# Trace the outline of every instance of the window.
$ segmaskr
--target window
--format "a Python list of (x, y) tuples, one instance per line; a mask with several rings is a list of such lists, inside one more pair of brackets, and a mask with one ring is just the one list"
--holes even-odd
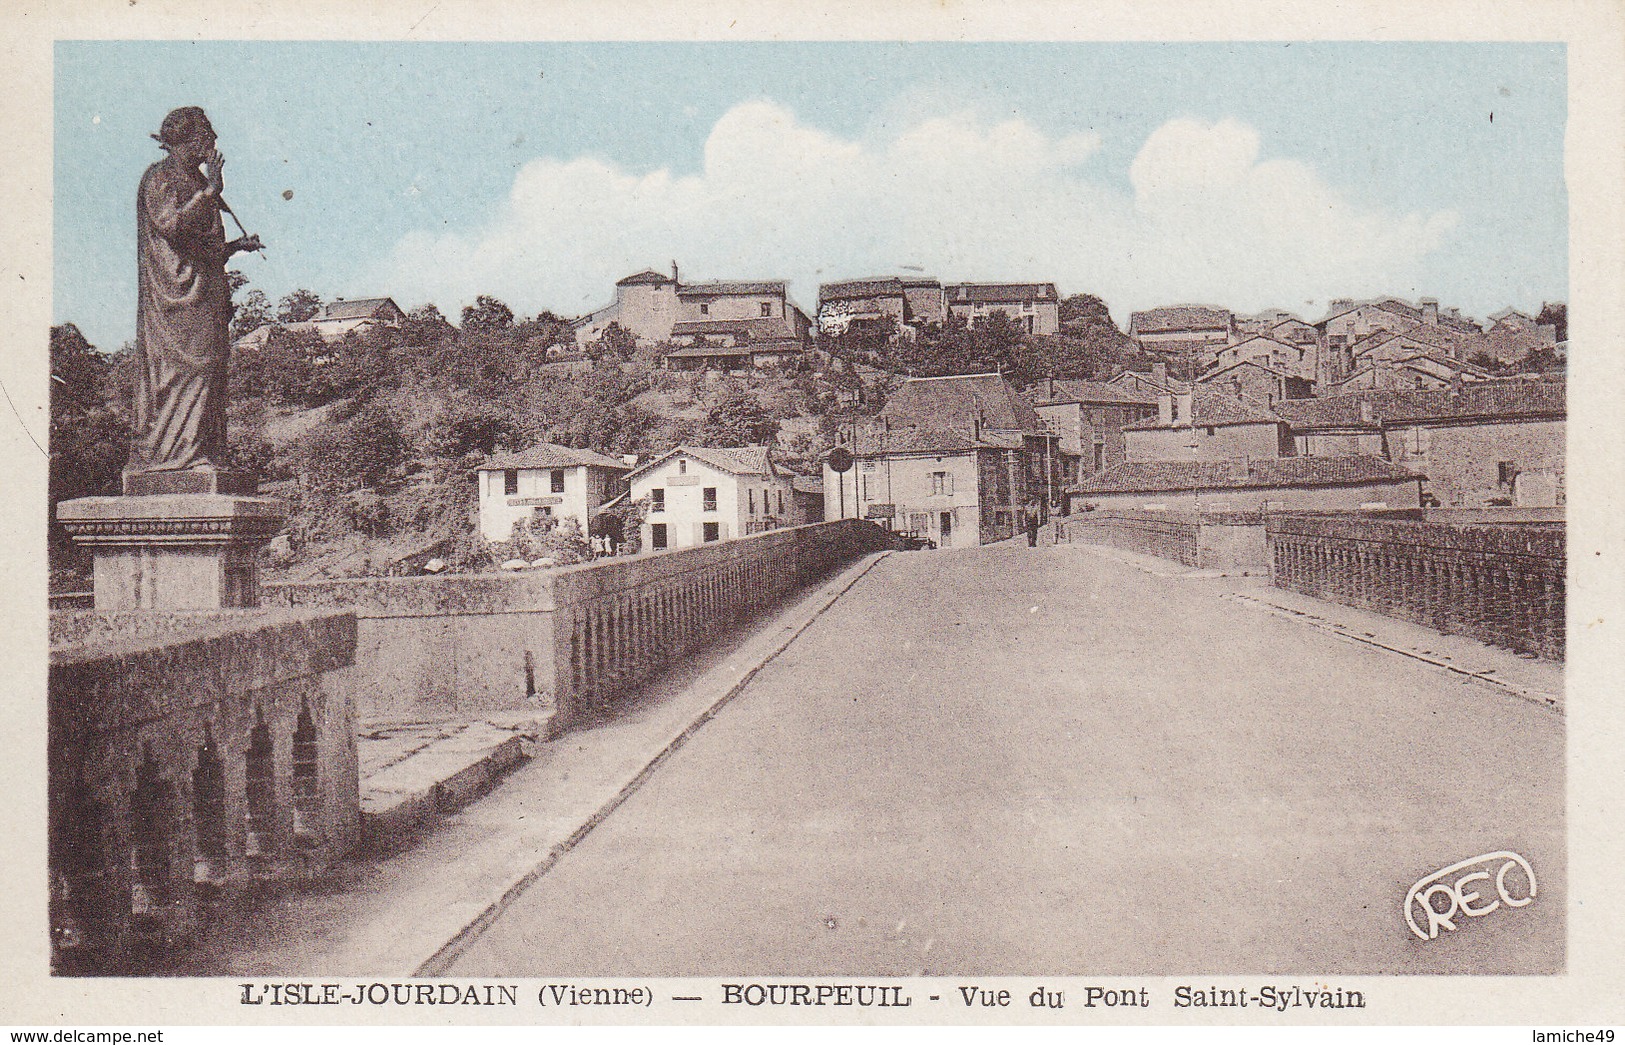
[(651, 491), (651, 512), (663, 512), (665, 508), (665, 492), (664, 488), (653, 488)]
[(687, 471), (686, 466), (686, 458), (679, 458), (678, 463), (678, 468), (679, 474), (686, 474)]
[(551, 471), (551, 493), (563, 493), (565, 489), (565, 473), (563, 469), (555, 469)]
[(663, 550), (668, 547), (667, 526), (663, 523), (651, 524), (651, 549), (656, 550)]
[(703, 510), (709, 512), (713, 512), (717, 510), (717, 488), (711, 487), (703, 488)]
[(777, 501), (778, 513), (781, 517), (785, 514), (784, 501), (784, 494), (782, 489), (777, 492)]
[(1513, 483), (1518, 472), (1515, 462), (1507, 461), (1498, 462), (1498, 484), (1504, 488), (1510, 487)]
[(747, 490), (748, 502), (748, 512), (751, 516), (756, 514), (756, 504), (754, 494), (754, 489), (750, 490)]
[(699, 311), (701, 315), (709, 315), (709, 303), (705, 302), (701, 302), (699, 305)]
[(1212, 437), (1215, 433), (1215, 429), (1211, 426), (1207, 426), (1205, 429), (1206, 436)]
[(866, 502), (870, 500), (870, 489), (869, 476), (865, 475), (861, 477), (862, 479), (862, 486), (861, 499)]
[(508, 469), (503, 472), (504, 495), (516, 495), (518, 492), (518, 478), (519, 474), (517, 469)]
[(931, 474), (932, 491), (932, 496), (953, 494), (953, 478), (948, 472), (938, 471)]
[(704, 542), (717, 542), (720, 538), (720, 524), (717, 522), (705, 522), (703, 525), (703, 538)]
[(760, 315), (763, 317), (771, 317), (773, 313), (771, 302), (760, 302)]

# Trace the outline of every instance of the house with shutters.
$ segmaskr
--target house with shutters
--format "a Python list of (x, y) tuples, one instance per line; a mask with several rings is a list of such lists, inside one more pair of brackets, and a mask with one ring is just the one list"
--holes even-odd
[(797, 517), (794, 476), (775, 462), (767, 446), (714, 448), (680, 445), (631, 470), (626, 477), (629, 498), (635, 503), (647, 498), (649, 506), (641, 527), (642, 547), (647, 551), (664, 551), (727, 540), (808, 521)]
[(911, 533), (941, 548), (971, 547), (1010, 538), (1019, 530), (1028, 511), (1046, 514), (1048, 501), (1058, 502), (1064, 479), (1058, 436), (1047, 428), (1033, 406), (997, 373), (909, 379), (893, 391), (878, 417), (849, 435), (846, 445), (855, 460), (847, 473), (836, 473), (826, 462), (823, 479), (825, 518), (870, 518), (896, 531)]
[(234, 347), (251, 349), (264, 347), (274, 330), (280, 330), (288, 333), (313, 332), (329, 343), (340, 341), (348, 334), (362, 335), (378, 329), (399, 329), (405, 321), (405, 312), (389, 297), (353, 299), (337, 298), (323, 306), (309, 321), (265, 324), (239, 338)]
[(1325, 457), (1378, 454), (1400, 466), (1427, 476), (1424, 492), (1440, 506), (1473, 508), (1498, 505), (1546, 507), (1564, 503), (1566, 415), (1566, 384), (1561, 380), (1526, 378), (1488, 380), (1435, 389), (1379, 389), (1277, 404), (1274, 411), (1289, 423), (1298, 455)]
[(520, 452), (494, 455), (476, 469), (480, 534), (490, 541), (509, 539), (517, 522), (529, 522), (533, 528), (571, 520), (587, 535), (593, 514), (622, 493), (628, 463), (591, 450), (544, 443)]
[(686, 347), (738, 348), (747, 345), (755, 346), (755, 353), (729, 352), (711, 359), (691, 353), (682, 357), (673, 369), (702, 369), (709, 365), (757, 365), (804, 351), (811, 338), (811, 320), (788, 296), (787, 283), (781, 280), (752, 281), (740, 280), (681, 283), (675, 262), (669, 276), (649, 269), (626, 277), (616, 282), (614, 302), (572, 322), (576, 345), (584, 346), (603, 337), (612, 324), (632, 335), (642, 346), (668, 341)]
[(1128, 333), (1145, 352), (1192, 367), (1198, 371), (1209, 365), (1218, 351), (1239, 338), (1235, 316), (1227, 309), (1203, 305), (1174, 305), (1131, 313)]
[(1214, 461), (1274, 458), (1293, 455), (1294, 447), (1288, 425), (1265, 403), (1243, 396), (1231, 395), (1211, 385), (1197, 385), (1192, 392), (1180, 394), (1165, 393), (1157, 397), (1157, 416), (1124, 426), (1126, 460), (1130, 462), (1157, 461)]
[(948, 317), (961, 319), (972, 329), (994, 313), (1003, 313), (1021, 331), (1028, 334), (1053, 335), (1059, 332), (1059, 297), (1055, 283), (958, 283), (944, 287), (945, 305)]
[(1073, 482), (1126, 459), (1124, 426), (1156, 415), (1156, 397), (1146, 392), (1086, 380), (1050, 379), (1028, 388), (1024, 394), (1048, 427), (1057, 437), (1064, 481)]
[(941, 323), (946, 316), (944, 287), (939, 280), (929, 277), (881, 276), (831, 282), (820, 285), (817, 323), (819, 331), (829, 336), (838, 336), (850, 330), (891, 328), (895, 336), (912, 337), (919, 327), (932, 323)]

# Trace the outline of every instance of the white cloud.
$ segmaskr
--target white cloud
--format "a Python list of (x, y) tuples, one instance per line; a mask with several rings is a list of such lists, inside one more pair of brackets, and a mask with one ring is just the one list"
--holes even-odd
[(1234, 120), (1171, 119), (1148, 136), (1127, 172), (1128, 191), (1096, 162), (1102, 142), (1093, 132), (1054, 137), (1018, 117), (994, 122), (965, 113), (927, 117), (877, 140), (851, 141), (803, 123), (780, 104), (753, 99), (721, 116), (704, 145), (702, 170), (682, 177), (666, 169), (637, 174), (591, 156), (534, 159), (520, 170), (505, 205), (482, 230), (411, 234), (399, 243), (382, 276), (399, 298), (437, 301), (450, 314), (479, 293), (494, 293), (522, 311), (584, 312), (610, 300), (616, 278), (676, 258), (688, 278), (789, 278), (803, 307), (815, 306), (818, 282), (919, 266), (945, 280), (1054, 280), (1064, 292), (1099, 292), (1124, 319), (1129, 309), (1180, 301), (1213, 301), (1244, 309), (1390, 291), (1415, 284), (1426, 255), (1442, 246), (1456, 221), (1454, 213), (1395, 214), (1349, 200), (1305, 161), (1259, 158), (1264, 147), (1258, 131)]

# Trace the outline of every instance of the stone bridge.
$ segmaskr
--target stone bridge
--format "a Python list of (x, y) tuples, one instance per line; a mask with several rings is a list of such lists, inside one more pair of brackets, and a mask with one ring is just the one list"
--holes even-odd
[[(313, 620), (360, 618), (347, 687), (416, 714), (437, 699), (564, 708), (563, 733), (481, 799), (403, 853), (375, 857), (361, 890), (290, 897), (252, 933), (201, 946), (193, 971), (226, 974), (673, 976), (729, 973), (1015, 975), (1179, 973), (1552, 973), (1564, 969), (1566, 883), (1561, 666), (1271, 585), (1269, 576), (1235, 576), (1109, 548), (1066, 543), (933, 552), (880, 552), (867, 525), (843, 522), (680, 553), (521, 581), (523, 600), (498, 600), (489, 578), (444, 581), (439, 615), (392, 580), (286, 592), (278, 598)], [(1409, 907), (1434, 938), (1420, 938), (1406, 923), (1408, 889), (1434, 871), (1500, 850), (1516, 853), (1534, 869), (1479, 888), (1434, 893), (1436, 908), (1464, 899), (1483, 915), (1456, 912), (1448, 928)], [(505, 681), (496, 680), (485, 629), (500, 629)], [(724, 696), (692, 697), (709, 673), (727, 676)], [(310, 696), (277, 704), (291, 727)], [(840, 582), (806, 603), (798, 595), (835, 575)], [(177, 773), (176, 808), (196, 805)], [(167, 839), (187, 833), (190, 817), (175, 815)]]

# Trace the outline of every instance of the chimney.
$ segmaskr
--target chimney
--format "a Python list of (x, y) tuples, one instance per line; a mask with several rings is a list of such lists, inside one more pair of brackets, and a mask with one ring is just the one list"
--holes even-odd
[(1167, 366), (1166, 361), (1159, 361), (1153, 362), (1152, 371), (1153, 380), (1165, 386), (1167, 385)]
[(1053, 376), (1049, 376), (1047, 380), (1048, 387), (1047, 396), (1049, 399), (1053, 400), (1055, 396), (1055, 385)]
[(1158, 420), (1160, 424), (1171, 424), (1174, 418), (1173, 397), (1171, 393), (1164, 391), (1158, 393)]
[(673, 283), (679, 283), (679, 271), (677, 263), (674, 258), (671, 262), (672, 279)]
[(1464, 380), (1462, 371), (1458, 370), (1453, 370), (1450, 381), (1450, 392), (1453, 397), (1457, 395), (1463, 390)]
[(1425, 325), (1437, 326), (1439, 321), (1439, 305), (1437, 299), (1422, 298), (1420, 302), (1422, 314), (1422, 320)]
[(1376, 419), (1374, 405), (1371, 401), (1362, 398), (1359, 403), (1360, 413), (1360, 422), (1368, 424), (1375, 423)]

